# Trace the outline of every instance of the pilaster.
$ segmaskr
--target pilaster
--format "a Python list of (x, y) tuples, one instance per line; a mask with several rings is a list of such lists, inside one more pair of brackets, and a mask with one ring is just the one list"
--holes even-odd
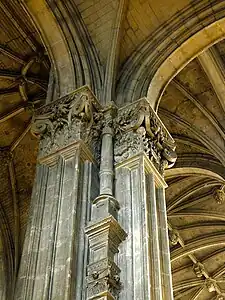
[(38, 158), (37, 174), (32, 196), (30, 217), (18, 279), (16, 299), (55, 299), (97, 300), (136, 299), (143, 300), (150, 299), (159, 300), (164, 299), (173, 300), (165, 196), (164, 169), (173, 166), (176, 160), (175, 146), (174, 141), (146, 99), (141, 99), (120, 109), (116, 108), (112, 103), (107, 107), (102, 108), (88, 87), (84, 87), (60, 99), (43, 107), (36, 112), (31, 132), (40, 137), (40, 148)]
[(84, 234), (84, 229), (90, 219), (91, 202), (99, 193), (98, 162), (100, 145), (99, 144), (99, 130), (95, 121), (95, 114), (102, 109), (88, 87), (84, 87), (50, 104), (43, 107), (36, 112), (32, 128), (32, 133), (40, 137), (40, 142), (36, 178), (32, 195), (30, 215), (17, 283), (16, 299), (85, 299), (86, 279), (86, 267), (88, 259), (88, 241)]
[(123, 286), (121, 293), (121, 299), (138, 299), (142, 300), (149, 299), (159, 300), (164, 299), (173, 299), (172, 291), (168, 236), (167, 225), (165, 195), (166, 184), (163, 177), (164, 169), (173, 166), (176, 160), (175, 145), (173, 140), (161, 121), (152, 109), (147, 100), (143, 98), (123, 108), (119, 109), (116, 121), (116, 131), (114, 148), (115, 166), (115, 194), (120, 204), (120, 208), (118, 220), (128, 235), (126, 241), (122, 244), (118, 257), (118, 264), (121, 269), (121, 279)]

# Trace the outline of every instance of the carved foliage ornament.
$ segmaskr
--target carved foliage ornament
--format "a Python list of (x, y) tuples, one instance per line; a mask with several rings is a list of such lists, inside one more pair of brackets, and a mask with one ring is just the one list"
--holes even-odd
[(114, 158), (117, 163), (129, 158), (134, 155), (144, 151), (155, 164), (159, 171), (163, 173), (164, 169), (173, 166), (177, 158), (174, 141), (150, 105), (146, 98), (141, 99), (118, 110), (112, 105), (104, 111), (88, 87), (85, 86), (72, 93), (36, 111), (32, 128), (32, 134), (43, 137), (40, 144), (40, 154), (46, 154), (58, 150), (59, 148), (67, 145), (75, 140), (81, 140), (90, 145), (98, 160), (99, 156), (99, 138), (103, 128), (109, 126), (114, 129), (115, 140), (114, 149)]
[(150, 105), (146, 98), (143, 98), (123, 108), (119, 109), (115, 127), (116, 131), (115, 144), (115, 161), (118, 163), (142, 151), (144, 151), (156, 165), (161, 173), (163, 173), (164, 169), (173, 166), (176, 161), (177, 157), (175, 150), (176, 146), (174, 141)]
[(215, 201), (219, 204), (221, 204), (225, 202), (225, 190), (224, 192), (225, 186), (221, 186), (221, 187), (222, 188), (218, 189), (215, 190), (213, 196), (214, 194)]
[(31, 130), (34, 135), (41, 137), (40, 150), (41, 154), (47, 154), (69, 144), (75, 140), (84, 140), (87, 144), (91, 144), (92, 148), (100, 147), (96, 145), (96, 141), (99, 137), (100, 131), (100, 121), (102, 118), (101, 107), (87, 86), (85, 86), (58, 100), (53, 102), (49, 105), (47, 105), (36, 111), (36, 112)]
[(96, 222), (92, 222), (86, 227), (85, 231), (88, 237), (89, 242), (90, 256), (90, 262), (87, 269), (87, 287), (88, 295), (87, 299), (91, 300), (94, 299), (99, 299), (106, 295), (110, 297), (103, 299), (117, 299), (118, 297), (121, 286), (119, 274), (120, 274), (120, 270), (114, 261), (114, 256), (119, 252), (118, 248), (121, 242), (125, 240), (126, 236), (127, 236), (125, 232), (119, 224), (111, 214), (106, 218), (101, 218)]
[(91, 127), (94, 121), (94, 113), (101, 108), (97, 101), (86, 86), (82, 90), (78, 90), (62, 98), (58, 101), (54, 102), (50, 105), (43, 107), (36, 112), (35, 121), (32, 128), (32, 132), (37, 135), (39, 135), (47, 132), (53, 137), (57, 130), (65, 124), (71, 128), (72, 124), (73, 118), (75, 118), (83, 122), (88, 124), (88, 127)]
[(117, 299), (121, 287), (120, 278), (119, 276), (120, 270), (114, 262), (107, 258), (105, 258), (93, 264), (88, 266), (88, 274), (87, 278), (88, 292), (88, 297), (89, 299), (93, 297), (95, 295), (109, 292), (112, 296), (113, 294), (114, 299)]

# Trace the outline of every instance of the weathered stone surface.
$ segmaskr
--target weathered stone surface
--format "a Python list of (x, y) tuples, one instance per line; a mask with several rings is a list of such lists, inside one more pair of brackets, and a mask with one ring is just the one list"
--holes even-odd
[(105, 299), (117, 299), (121, 288), (120, 275), (120, 270), (114, 261), (114, 256), (119, 252), (118, 248), (120, 243), (124, 241), (126, 237), (126, 234), (115, 219), (111, 215), (109, 217), (90, 224), (85, 230), (89, 240), (90, 262), (88, 266), (87, 289), (87, 299), (102, 299), (105, 295)]
[(167, 299), (173, 299), (172, 292), (168, 237), (167, 231), (166, 210), (164, 194), (166, 185), (161, 174), (159, 173), (154, 164), (144, 152), (142, 152), (117, 164), (115, 168), (116, 185), (115, 190), (115, 194), (120, 204), (120, 210), (118, 216), (118, 220), (121, 224), (128, 235), (126, 241), (121, 245), (118, 257), (118, 264), (121, 269), (121, 280), (123, 284), (123, 288), (121, 294), (121, 299), (163, 299), (166, 294)]
[(145, 152), (150, 159), (156, 166), (160, 173), (163, 173), (166, 168), (173, 166), (176, 161), (177, 156), (175, 152), (176, 146), (173, 139), (159, 118), (151, 107), (146, 98), (143, 98), (118, 110), (118, 114), (115, 121), (115, 129), (116, 131), (114, 148), (115, 162), (118, 163), (139, 153)]
[[(35, 198), (44, 208), (37, 210), (34, 223), (44, 227), (40, 234), (36, 231), (29, 250), (35, 249), (37, 256), (26, 260), (31, 276), (36, 281), (34, 285), (25, 283), (27, 299), (34, 298), (31, 291), (35, 286), (35, 297), (40, 298), (37, 290), (45, 287), (44, 298), (49, 298), (51, 293), (61, 298), (69, 279), (64, 280), (64, 272), (70, 264), (79, 269), (76, 284), (76, 294), (73, 298), (86, 298), (86, 288), (82, 286), (87, 274), (83, 270), (83, 262), (88, 260), (87, 238), (81, 229), (78, 236), (82, 241), (77, 258), (79, 262), (73, 263), (68, 259), (65, 264), (60, 264), (69, 250), (67, 230), (71, 231), (68, 219), (71, 215), (72, 205), (79, 197), (83, 217), (86, 212), (92, 221), (97, 222), (112, 215), (119, 222), (123, 209), (123, 200), (115, 197), (115, 187), (119, 184), (114, 177), (114, 165), (123, 164), (125, 160), (132, 161), (135, 156), (145, 153), (156, 168), (153, 173), (164, 172), (168, 183), (166, 212), (164, 188), (155, 187), (157, 213), (159, 251), (161, 272), (162, 298), (171, 298), (171, 277), (168, 232), (169, 228), (175, 298), (183, 299), (196, 298), (224, 298), (224, 223), (225, 133), (224, 68), (225, 46), (225, 1), (155, 0), (66, 0), (30, 0), (24, 1), (0, 0), (1, 23), (0, 46), (0, 146), (13, 153), (13, 160), (1, 159), (0, 198), (0, 259), (5, 265), (0, 271), (0, 277), (5, 278), (4, 285), (7, 299), (13, 298), (14, 286), (26, 229), (35, 168), (38, 142), (29, 132), (36, 108), (60, 98), (53, 103), (45, 120), (47, 127), (45, 138), (41, 138), (38, 168), (41, 163), (38, 175), (42, 178)], [(134, 181), (138, 181), (144, 190), (148, 185), (135, 178), (138, 173), (130, 172), (134, 165), (129, 165), (121, 178), (122, 184), (126, 179), (127, 202), (133, 203), (141, 191)], [(176, 158), (174, 150), (163, 141), (164, 131), (158, 115), (176, 141), (178, 157), (175, 168), (168, 170), (164, 168), (172, 165)], [(94, 92), (102, 105), (114, 101), (118, 106), (113, 117), (107, 105), (100, 109), (90, 99), (95, 98), (89, 90)], [(71, 150), (78, 141), (80, 146), (77, 152), (79, 168), (75, 170)], [(88, 205), (84, 200), (83, 191), (90, 195), (90, 186), (95, 186), (96, 190)], [(76, 177), (83, 184), (76, 186), (78, 198), (70, 195)], [(143, 101), (133, 102), (144, 96), (157, 114), (150, 115), (151, 109)], [(125, 123), (116, 122), (125, 109)], [(66, 94), (86, 84), (90, 85), (72, 94)], [(75, 229), (80, 221), (78, 214), (73, 219)], [(45, 247), (54, 248), (54, 244), (60, 247), (55, 253)], [(130, 224), (128, 213), (124, 211), (125, 221)], [(206, 281), (213, 281), (213, 287), (207, 288)], [(58, 286), (59, 293), (55, 293), (53, 286)], [(130, 104), (132, 109), (124, 108), (124, 104)], [(139, 230), (144, 234), (145, 223)], [(124, 244), (129, 245), (129, 235)], [(50, 293), (46, 288), (51, 282)], [(51, 68), (51, 73), (48, 85), (48, 75)], [(98, 162), (96, 168), (92, 161)], [(131, 226), (130, 233), (136, 229)], [(116, 254), (114, 263), (118, 263)], [(109, 293), (100, 298), (109, 297)], [(130, 188), (131, 176), (133, 186)], [(29, 263), (36, 260), (38, 264)]]
[(39, 156), (45, 156), (61, 149), (75, 141), (81, 140), (87, 144), (93, 151), (93, 153), (96, 153), (96, 157), (99, 157), (99, 138), (100, 134), (98, 121), (101, 117), (101, 112), (100, 114), (101, 107), (100, 105), (88, 87), (84, 86), (76, 91), (37, 110), (35, 114), (33, 124), (31, 130), (33, 134), (41, 137), (39, 149)]

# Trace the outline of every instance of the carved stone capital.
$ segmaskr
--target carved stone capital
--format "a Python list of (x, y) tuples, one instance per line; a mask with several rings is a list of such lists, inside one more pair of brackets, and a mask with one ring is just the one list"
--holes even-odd
[(34, 135), (40, 137), (40, 156), (45, 156), (51, 153), (53, 153), (75, 141), (82, 140), (93, 149), (95, 153), (99, 153), (99, 139), (101, 122), (99, 122), (102, 118), (101, 107), (97, 100), (88, 87), (85, 86), (37, 110), (35, 113), (31, 130)]
[(153, 161), (160, 173), (163, 173), (165, 168), (172, 167), (176, 161), (177, 157), (175, 150), (176, 147), (173, 139), (155, 112), (146, 98), (143, 98), (126, 106), (118, 110), (118, 114), (114, 126), (116, 132), (115, 137), (114, 154), (116, 163), (119, 163), (141, 152), (145, 152), (147, 154), (151, 161)]

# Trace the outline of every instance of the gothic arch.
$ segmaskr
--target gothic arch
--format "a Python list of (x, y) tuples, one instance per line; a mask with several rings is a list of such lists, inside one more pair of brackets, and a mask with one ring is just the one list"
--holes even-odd
[(47, 5), (46, 1), (42, 0), (32, 1), (28, 0), (22, 2), (23, 7), (30, 17), (38, 31), (41, 37), (46, 48), (51, 61), (56, 82), (56, 85), (58, 89), (57, 94), (59, 95), (63, 95), (75, 88), (75, 75), (71, 55), (68, 48), (65, 38), (53, 14)]
[(172, 79), (192, 60), (197, 57), (200, 53), (204, 51), (211, 46), (215, 44), (221, 40), (225, 38), (225, 17), (220, 20), (216, 21), (207, 27), (204, 28), (191, 37), (186, 41), (171, 54), (161, 65), (158, 69), (151, 81), (148, 89), (147, 96), (150, 100), (153, 106), (158, 109), (161, 97), (166, 88)]
[[(102, 81), (102, 72), (100, 62), (94, 46), (90, 39), (76, 6), (70, 2), (66, 3), (63, 1), (47, 1), (39, 0), (37, 1), (27, 1), (23, 5), (34, 21), (39, 30), (41, 36), (46, 47), (54, 67), (54, 72), (57, 79), (59, 90), (58, 95), (62, 96), (85, 84), (89, 84), (97, 96), (100, 94)], [(43, 17), (45, 21), (43, 23)]]
[[(119, 105), (132, 100), (134, 101), (139, 98), (147, 95), (153, 107), (157, 110), (160, 99), (166, 87), (179, 71), (200, 53), (209, 47), (221, 40), (225, 37), (225, 1), (215, 1), (211, 5), (205, 1), (198, 1), (197, 5), (193, 4), (180, 11), (172, 18), (155, 32), (137, 48), (124, 65), (119, 76), (117, 92), (117, 101)], [(124, 94), (127, 97), (124, 99)]]

